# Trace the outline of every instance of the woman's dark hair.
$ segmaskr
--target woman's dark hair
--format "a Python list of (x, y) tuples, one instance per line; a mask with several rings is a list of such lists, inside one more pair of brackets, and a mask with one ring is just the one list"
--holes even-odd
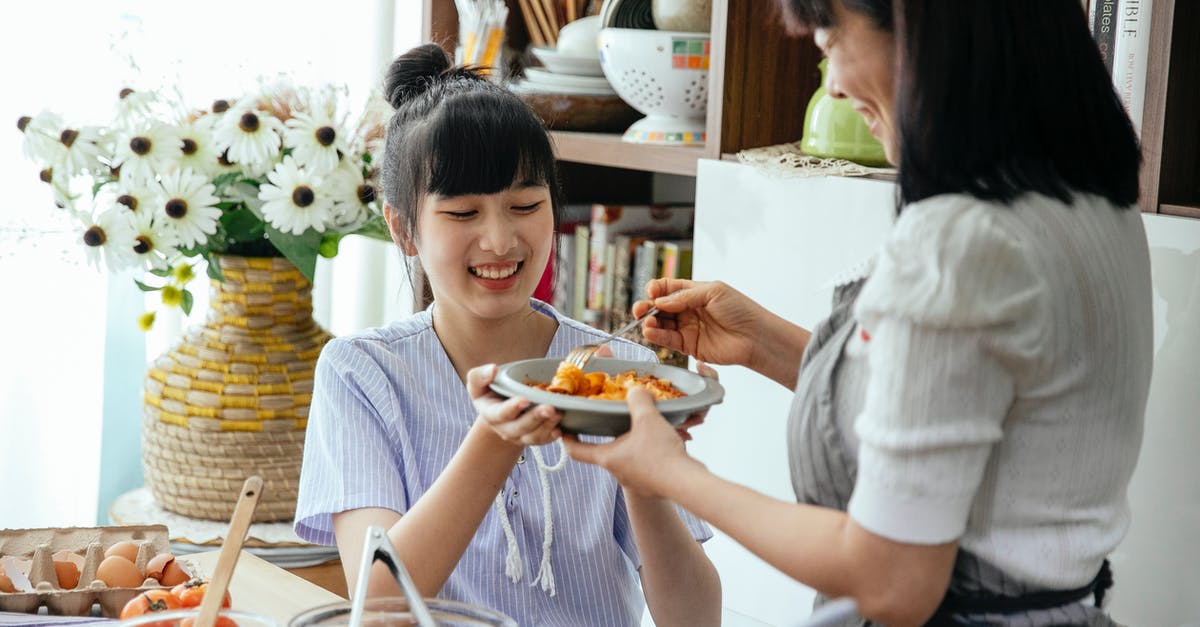
[[(898, 177), (900, 206), (943, 193), (966, 193), (982, 199), (1008, 202), (1025, 192), (1041, 193), (1069, 203), (1073, 192), (1094, 193), (1123, 208), (1137, 202), (1140, 150), (1136, 134), (1118, 98), (1087, 26), (1080, 3), (1074, 0), (1044, 0), (1034, 3), (1001, 1), (863, 0), (781, 0), (789, 24), (800, 31), (832, 26), (835, 2), (869, 17), (876, 24), (895, 33), (897, 65), (895, 108), (899, 152)], [(880, 14), (889, 10), (893, 14), (886, 22)]]
[(434, 44), (424, 44), (394, 59), (385, 76), (384, 95), (395, 110), (387, 129), (384, 157), (380, 174), (385, 202), (393, 207), (393, 229), (416, 241), (418, 212), (425, 195), (432, 193), (444, 196), (497, 193), (517, 183), (530, 182), (549, 186), (556, 232), (562, 209), (554, 154), (545, 127), (528, 106), (511, 92), (493, 83), (472, 68), (455, 67), (446, 51)]
[(979, 198), (1007, 202), (1024, 192), (1037, 192), (1070, 203), (1072, 192), (1088, 192), (1104, 197), (1119, 208), (1137, 203), (1140, 151), (1135, 131), (1116, 94), (1077, 0), (1041, 0), (1035, 3), (1001, 1), (935, 2), (928, 0), (897, 0), (895, 19), (898, 55), (896, 114), (899, 137), (899, 179), (902, 204), (944, 193), (967, 193)]
[[(818, 28), (826, 28), (834, 25), (834, 5), (839, 0), (780, 0), (785, 19), (790, 27), (799, 32), (809, 32)], [(892, 31), (893, 13), (892, 0), (841, 0), (841, 4), (851, 11), (867, 16), (881, 30)]]

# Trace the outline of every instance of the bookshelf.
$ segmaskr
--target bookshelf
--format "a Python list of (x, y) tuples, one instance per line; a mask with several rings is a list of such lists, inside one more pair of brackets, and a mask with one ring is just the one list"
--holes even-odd
[[(628, 144), (613, 134), (553, 132), (557, 153), (562, 161), (647, 172), (695, 176), (697, 160), (726, 158), (743, 149), (793, 141), (802, 136), (803, 110), (821, 78), (815, 67), (820, 55), (809, 38), (788, 38), (778, 18), (775, 3), (767, 0), (712, 0), (712, 46), (707, 113), (708, 144), (702, 148)], [(1147, 65), (1145, 106), (1141, 133), (1144, 163), (1141, 174), (1141, 211), (1200, 218), (1200, 84), (1200, 1), (1156, 0), (1152, 5), (1150, 55)], [(453, 48), (457, 32), (457, 13), (452, 0), (424, 0), (423, 38)], [(509, 0), (508, 38), (518, 48), (528, 43), (518, 2)]]
[[(789, 38), (782, 25), (774, 2), (766, 0), (713, 0), (710, 67), (707, 108), (707, 144), (699, 148), (624, 143), (617, 134), (552, 131), (558, 157), (564, 161), (695, 177), (698, 159), (718, 159), (746, 148), (796, 141), (802, 134), (803, 112), (821, 79), (816, 64), (821, 56), (809, 38)], [(423, 39), (453, 48), (457, 33), (457, 14), (453, 0), (424, 0)], [(519, 48), (528, 42), (518, 1), (508, 0), (509, 12), (506, 34), (511, 44)]]
[(1155, 0), (1152, 6), (1149, 59), (1147, 65), (1145, 106), (1142, 133), (1144, 163), (1141, 175), (1141, 210), (1200, 219), (1200, 89), (1200, 3), (1193, 0)]

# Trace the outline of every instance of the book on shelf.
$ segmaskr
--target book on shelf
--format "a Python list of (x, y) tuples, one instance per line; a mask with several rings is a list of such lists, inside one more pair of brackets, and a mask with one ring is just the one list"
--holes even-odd
[(631, 294), (634, 300), (645, 297), (645, 286), (651, 280), (661, 276), (660, 249), (658, 240), (646, 239), (635, 250), (631, 282)]
[(1152, 0), (1117, 0), (1112, 76), (1114, 86), (1135, 130), (1140, 138), (1145, 94), (1145, 85), (1149, 48), (1152, 7)]
[(1090, 10), (1090, 30), (1110, 77), (1113, 72), (1114, 47), (1116, 31), (1116, 15), (1118, 0), (1093, 0)]
[(634, 301), (643, 298), (642, 290), (635, 284), (634, 275), (635, 256), (648, 238), (643, 235), (621, 234), (614, 237), (613, 248), (611, 301), (609, 307), (609, 327), (621, 326), (631, 318), (630, 309)]
[(585, 318), (587, 299), (588, 277), (590, 228), (586, 223), (575, 226), (574, 238), (573, 261), (569, 274), (572, 278), (571, 308), (568, 310), (571, 317), (577, 320), (586, 322)]
[(623, 256), (633, 252), (627, 243), (619, 256), (615, 244), (615, 238), (619, 235), (668, 238), (690, 236), (694, 215), (694, 208), (689, 205), (617, 205), (593, 204), (589, 228), (586, 308), (581, 320), (602, 328), (609, 328), (616, 280), (613, 268), (619, 257), (624, 267), (629, 267), (632, 262)]
[(661, 242), (661, 277), (671, 279), (690, 279), (692, 262), (692, 240), (671, 240)]

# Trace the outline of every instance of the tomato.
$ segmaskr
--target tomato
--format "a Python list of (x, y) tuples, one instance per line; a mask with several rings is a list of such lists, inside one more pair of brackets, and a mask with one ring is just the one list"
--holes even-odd
[[(173, 610), (181, 607), (180, 602), (170, 591), (163, 589), (157, 589), (144, 592), (131, 599), (124, 607), (119, 616), (120, 620), (125, 620), (151, 613)], [(145, 627), (169, 627), (173, 624), (170, 620), (159, 623), (150, 623)]]
[[(196, 607), (200, 605), (204, 596), (207, 591), (208, 581), (200, 579), (193, 579), (189, 581), (178, 585), (171, 589), (171, 594), (177, 598), (181, 606), (185, 608)], [(227, 590), (220, 606), (223, 608), (231, 608), (231, 597)]]

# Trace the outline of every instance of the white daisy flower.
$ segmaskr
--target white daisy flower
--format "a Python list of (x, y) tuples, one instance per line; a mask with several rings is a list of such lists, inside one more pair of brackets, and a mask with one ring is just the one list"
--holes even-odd
[(265, 166), (276, 158), (280, 152), (282, 125), (278, 119), (265, 112), (256, 109), (251, 105), (236, 107), (223, 114), (216, 126), (214, 135), (215, 149), (224, 153), (228, 161), (253, 168), (259, 168), (265, 171)]
[(375, 203), (378, 193), (374, 185), (364, 179), (359, 169), (351, 164), (345, 164), (326, 177), (333, 196), (334, 205), (328, 227), (338, 232), (347, 233), (357, 230), (377, 211)]
[(284, 138), (284, 146), (293, 150), (292, 154), (302, 167), (320, 174), (332, 172), (348, 149), (348, 139), (330, 114), (319, 111), (314, 113), (296, 112), (293, 117), (287, 120)]
[(189, 123), (184, 123), (180, 125), (177, 135), (180, 141), (180, 151), (175, 162), (178, 169), (190, 169), (194, 172), (205, 174), (215, 174), (221, 166), (218, 162), (218, 155), (215, 151), (211, 126), (206, 120), (207, 116)]
[(127, 129), (132, 129), (140, 127), (153, 118), (153, 107), (159, 101), (154, 91), (137, 91), (127, 87), (120, 90), (116, 106), (115, 121), (116, 126)]
[(178, 242), (174, 234), (169, 230), (161, 227), (157, 221), (162, 219), (150, 212), (145, 213), (136, 213), (131, 216), (132, 236), (129, 250), (133, 252), (134, 265), (147, 269), (163, 269), (169, 267), (172, 260), (178, 256)]
[(119, 168), (121, 179), (131, 179), (141, 182), (148, 182), (154, 180), (156, 174), (166, 169), (178, 153), (180, 143), (172, 127), (161, 123), (147, 123), (135, 128), (123, 131), (117, 136), (113, 159), (113, 168)]
[(97, 206), (113, 209), (131, 215), (153, 215), (156, 207), (160, 204), (162, 193), (157, 185), (152, 186), (141, 181), (126, 179), (122, 179), (117, 182), (105, 185), (97, 195)]
[(190, 168), (170, 172), (162, 178), (162, 200), (158, 206), (159, 215), (155, 220), (156, 224), (172, 227), (180, 246), (189, 247), (204, 243), (209, 235), (214, 234), (217, 229), (217, 223), (223, 212), (215, 205), (220, 201), (214, 194), (214, 187), (203, 175), (194, 173)]
[(81, 238), (88, 261), (94, 267), (100, 268), (101, 263), (111, 271), (120, 271), (134, 266), (137, 262), (133, 252), (133, 232), (130, 217), (115, 208), (92, 215), (84, 216), (82, 225), (83, 229)]
[(260, 210), (267, 221), (278, 230), (299, 235), (309, 228), (323, 233), (333, 210), (333, 200), (325, 190), (322, 178), (300, 167), (292, 156), (288, 156), (267, 175), (270, 184), (265, 184), (260, 187), (258, 198), (264, 202)]
[(18, 119), (17, 127), (23, 134), (23, 151), (28, 159), (45, 166), (61, 162), (65, 148), (60, 140), (60, 135), (63, 129), (63, 122), (60, 116), (50, 111), (43, 111), (34, 116), (24, 116)]
[(60, 142), (65, 149), (60, 153), (59, 160), (52, 165), (56, 169), (60, 169), (69, 176), (91, 172), (104, 167), (100, 160), (103, 151), (102, 147), (104, 141), (99, 129), (95, 127), (81, 127), (77, 128), (66, 128), (60, 132)]

